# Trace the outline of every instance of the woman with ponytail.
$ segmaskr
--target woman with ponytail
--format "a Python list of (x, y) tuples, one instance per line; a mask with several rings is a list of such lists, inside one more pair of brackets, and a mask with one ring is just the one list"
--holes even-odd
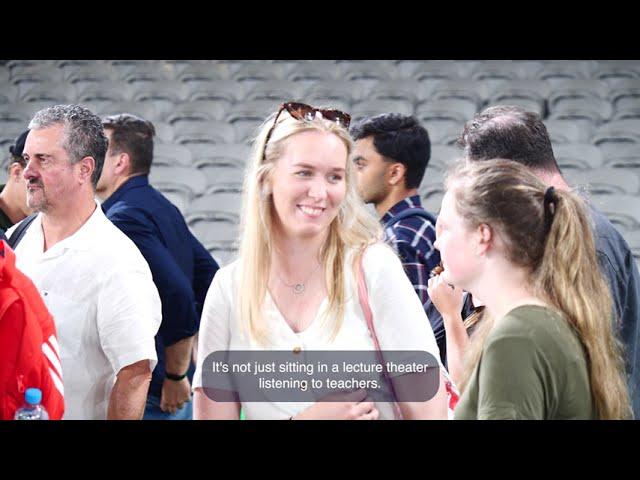
[(589, 217), (583, 201), (575, 193), (547, 187), (525, 167), (515, 162), (497, 159), (478, 162), (460, 162), (446, 180), (447, 190), (438, 219), (436, 247), (440, 250), (444, 271), (440, 276), (443, 282), (465, 290), (482, 299), (485, 306), (482, 319), (466, 351), (465, 366), (460, 385), (462, 395), (455, 411), (455, 419), (622, 419), (632, 417), (620, 350), (612, 330), (610, 293), (598, 266)]

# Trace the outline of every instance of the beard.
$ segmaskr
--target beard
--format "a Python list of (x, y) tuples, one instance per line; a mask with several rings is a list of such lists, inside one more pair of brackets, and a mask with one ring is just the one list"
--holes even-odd
[(35, 183), (31, 185), (40, 187), (38, 189), (32, 192), (27, 189), (27, 195), (26, 202), (29, 208), (30, 208), (35, 212), (47, 212), (49, 205), (44, 189), (44, 185)]

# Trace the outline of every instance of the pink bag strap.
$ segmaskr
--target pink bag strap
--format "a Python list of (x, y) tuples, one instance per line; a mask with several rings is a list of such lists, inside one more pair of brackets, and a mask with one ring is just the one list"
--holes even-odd
[[(364, 255), (364, 250), (359, 256), (357, 270), (358, 293), (360, 305), (364, 314), (366, 323), (375, 346), (379, 362), (384, 366), (384, 361), (379, 343), (373, 322), (373, 315), (370, 307), (368, 293), (364, 273), (363, 261)], [(445, 378), (445, 385), (448, 398), (448, 417), (452, 419), (454, 410), (460, 396), (459, 392), (445, 368), (440, 368)], [(396, 418), (403, 418), (397, 403), (394, 403)], [(396, 397), (391, 380), (386, 373), (386, 369), (383, 369), (388, 381), (395, 399)]]
[(392, 381), (388, 375), (386, 370), (384, 360), (373, 322), (373, 315), (370, 307), (367, 287), (365, 279), (363, 263), (364, 254), (364, 250), (359, 256), (357, 264), (357, 284), (359, 301), (365, 318), (366, 323), (374, 344), (379, 362), (383, 367), (383, 373), (389, 384), (394, 400), (393, 404), (395, 419), (403, 419), (402, 414), (395, 400), (397, 397), (395, 393)]

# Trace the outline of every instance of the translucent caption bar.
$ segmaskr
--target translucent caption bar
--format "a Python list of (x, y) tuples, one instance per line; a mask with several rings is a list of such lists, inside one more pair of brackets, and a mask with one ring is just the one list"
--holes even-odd
[(437, 392), (439, 385), (439, 365), (434, 356), (424, 351), (394, 351), (217, 351), (207, 356), (203, 365), (203, 388), (208, 397), (217, 402), (297, 402), (344, 401), (344, 394), (362, 389), (366, 390), (370, 399), (379, 402), (422, 402), (431, 399)]

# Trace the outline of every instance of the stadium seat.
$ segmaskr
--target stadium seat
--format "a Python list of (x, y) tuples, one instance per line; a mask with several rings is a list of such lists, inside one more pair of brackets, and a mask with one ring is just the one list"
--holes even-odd
[(218, 220), (229, 221), (237, 224), (239, 221), (239, 217), (242, 199), (241, 195), (237, 193), (224, 192), (205, 195), (195, 199), (190, 205), (186, 217), (187, 222), (191, 224), (198, 219), (205, 218), (209, 220)]
[(448, 98), (446, 99), (433, 100), (417, 105), (415, 115), (421, 121), (431, 123), (437, 121), (447, 121), (458, 122), (460, 132), (465, 122), (473, 118), (477, 110), (474, 102), (468, 99), (458, 98)]
[(584, 143), (589, 142), (593, 128), (581, 128), (574, 122), (570, 120), (563, 120), (545, 119), (544, 123), (552, 143), (554, 144), (565, 143)]
[(124, 82), (135, 85), (139, 83), (148, 84), (159, 82), (173, 81), (173, 69), (165, 64), (159, 63), (156, 62), (137, 66), (124, 74), (121, 78)]
[(603, 124), (596, 129), (591, 138), (591, 142), (600, 148), (606, 156), (621, 146), (640, 143), (640, 119), (633, 120), (619, 120), (613, 121)]
[(28, 85), (22, 93), (20, 100), (24, 102), (30, 102), (34, 101), (43, 102), (49, 102), (54, 105), (57, 104), (75, 103), (77, 94), (74, 85), (62, 82), (58, 83), (42, 82), (44, 83), (36, 83)]
[(400, 100), (367, 100), (353, 104), (350, 112), (353, 122), (356, 122), (366, 117), (370, 117), (384, 113), (399, 113), (405, 115), (413, 115), (414, 111), (412, 102), (398, 99)]
[(609, 101), (601, 98), (566, 98), (556, 102), (550, 109), (549, 119), (566, 120), (577, 121), (581, 126), (583, 122), (589, 122), (594, 128), (609, 120), (613, 112)]
[(209, 100), (201, 100), (197, 101), (183, 102), (175, 105), (174, 109), (164, 117), (164, 121), (173, 125), (182, 121), (200, 121), (223, 120), (226, 114), (226, 109), (223, 103)]
[(132, 100), (139, 102), (153, 102), (157, 110), (160, 115), (165, 115), (172, 111), (175, 105), (186, 100), (186, 89), (185, 84), (175, 80), (167, 80), (165, 81), (136, 82), (131, 84)]
[(204, 100), (217, 101), (225, 101), (228, 107), (238, 102), (242, 102), (245, 98), (246, 94), (246, 86), (238, 82), (231, 80), (217, 80), (219, 81), (185, 83), (186, 87), (188, 91), (187, 96), (189, 101), (200, 101)]
[(358, 88), (356, 83), (345, 80), (330, 80), (312, 85), (307, 92), (307, 95), (311, 102), (314, 102), (317, 98), (328, 99), (333, 99), (350, 104), (360, 101), (362, 93)]
[(369, 91), (368, 98), (372, 100), (400, 100), (409, 101), (415, 105), (429, 99), (431, 93), (425, 84), (416, 80), (406, 79), (393, 79), (395, 80), (380, 81)]
[(271, 100), (282, 103), (288, 101), (302, 101), (305, 94), (305, 87), (300, 83), (288, 80), (270, 80), (256, 83), (252, 89), (246, 94), (245, 99), (249, 101), (264, 100)]
[(623, 235), (627, 232), (631, 232), (640, 229), (640, 199), (638, 196), (624, 195), (614, 195), (608, 194), (606, 195), (591, 195), (591, 201), (595, 207), (607, 216), (612, 223), (618, 228)]
[(604, 157), (600, 149), (591, 144), (583, 143), (563, 143), (553, 145), (554, 156), (561, 169), (568, 169), (587, 170), (599, 168), (604, 164)]
[(247, 144), (241, 144), (228, 143), (224, 144), (216, 144), (212, 145), (208, 144), (200, 145), (194, 144), (188, 145), (193, 159), (193, 165), (197, 167), (203, 165), (235, 166), (238, 168), (244, 168), (249, 159), (251, 149)]
[(154, 146), (153, 165), (180, 166), (189, 167), (193, 165), (192, 152), (187, 147), (180, 145), (159, 143)]
[(544, 118), (546, 115), (546, 99), (549, 95), (550, 87), (546, 82), (538, 80), (516, 80), (503, 83), (489, 92), (488, 104), (484, 108), (493, 105), (517, 105), (522, 107), (529, 111), (535, 112)]
[(290, 70), (286, 78), (292, 81), (300, 82), (307, 86), (313, 83), (337, 79), (339, 66), (334, 61), (312, 61), (300, 63)]
[(204, 174), (207, 179), (207, 187), (204, 194), (211, 194), (223, 192), (233, 192), (242, 193), (243, 189), (244, 171), (240, 166), (231, 165), (223, 166), (216, 164), (210, 164), (200, 161), (197, 168)]
[(89, 83), (84, 83), (77, 86), (77, 100), (83, 102), (97, 103), (100, 102), (125, 102), (131, 100), (131, 93), (128, 85), (120, 81), (107, 81), (109, 82)]
[(612, 168), (618, 168), (639, 169), (635, 171), (640, 171), (640, 144), (623, 144), (618, 147), (611, 150), (605, 158), (606, 165)]
[(184, 120), (174, 124), (173, 128), (174, 134), (174, 142), (181, 145), (200, 144), (234, 143), (235, 139), (235, 133), (233, 127), (226, 122), (213, 120), (209, 121), (188, 121)]
[(206, 191), (207, 185), (207, 180), (203, 173), (197, 169), (192, 167), (156, 165), (152, 168), (149, 177), (150, 183), (155, 187), (159, 189), (165, 188), (180, 191), (190, 192), (192, 199), (196, 196), (201, 195)]
[[(474, 105), (474, 112), (480, 109), (488, 98), (490, 89), (490, 85), (486, 82), (470, 80), (452, 80), (450, 81), (441, 81), (435, 84), (431, 96), (431, 101), (440, 100), (464, 100)], [(471, 117), (467, 117), (469, 120)]]
[[(570, 185), (575, 186), (582, 186), (593, 195), (637, 195), (640, 191), (640, 177), (632, 171), (627, 171), (623, 169), (603, 168), (579, 171), (577, 170), (568, 170), (564, 173)], [(637, 196), (636, 200), (640, 200)]]
[(425, 176), (429, 175), (432, 169), (438, 170), (441, 172), (445, 172), (455, 161), (463, 156), (463, 151), (459, 148), (448, 145), (435, 144), (431, 146), (431, 154), (428, 166), (426, 171)]
[(122, 102), (105, 102), (97, 105), (99, 109), (94, 112), (103, 118), (107, 116), (125, 113), (133, 114), (146, 120), (152, 121), (155, 125), (156, 121), (155, 120), (159, 116), (155, 106), (154, 102), (121, 101)]

